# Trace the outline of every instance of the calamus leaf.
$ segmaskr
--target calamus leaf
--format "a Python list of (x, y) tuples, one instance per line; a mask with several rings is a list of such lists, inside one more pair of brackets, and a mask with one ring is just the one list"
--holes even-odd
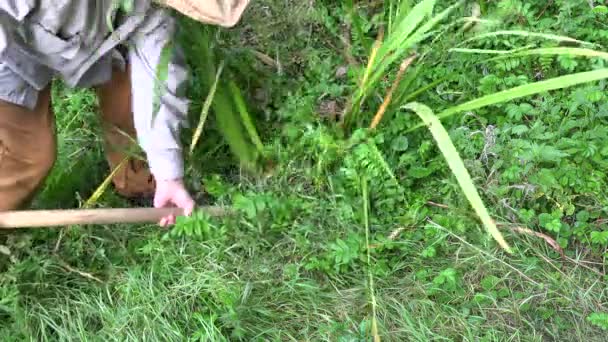
[(439, 148), (453, 173), (466, 197), (488, 231), (499, 244), (504, 249), (511, 254), (513, 252), (497, 228), (495, 223), (489, 214), (473, 182), (471, 177), (447, 132), (437, 117), (428, 106), (418, 103), (410, 103), (402, 108), (415, 112), (427, 126), (435, 139)]

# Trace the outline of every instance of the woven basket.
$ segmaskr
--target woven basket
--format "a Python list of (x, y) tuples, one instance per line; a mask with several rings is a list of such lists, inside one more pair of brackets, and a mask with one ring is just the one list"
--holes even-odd
[(225, 27), (232, 27), (237, 24), (250, 1), (251, 0), (157, 0), (158, 3), (173, 8), (179, 12), (191, 18), (200, 22)]

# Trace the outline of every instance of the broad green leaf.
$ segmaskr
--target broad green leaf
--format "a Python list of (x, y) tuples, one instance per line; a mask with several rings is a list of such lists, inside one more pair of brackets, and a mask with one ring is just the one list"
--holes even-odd
[(596, 244), (607, 244), (608, 242), (608, 232), (606, 231), (601, 232), (597, 231), (592, 231), (590, 235), (591, 241)]
[(587, 317), (587, 321), (596, 326), (604, 330), (604, 331), (608, 330), (608, 313), (600, 312), (595, 312), (591, 314)]
[(604, 5), (598, 5), (593, 8), (593, 12), (596, 14), (601, 14), (603, 15), (608, 13), (608, 7)]
[(11, 252), (10, 248), (4, 245), (0, 245), (0, 254), (2, 254), (8, 256), (12, 256), (12, 252)]
[(395, 151), (399, 152), (403, 152), (407, 150), (409, 146), (409, 142), (406, 136), (399, 136), (393, 140), (391, 146), (391, 148)]
[(448, 133), (429, 107), (419, 103), (411, 103), (404, 106), (404, 109), (410, 110), (416, 113), (430, 130), (439, 148), (468, 200), (475, 211), (488, 231), (499, 244), (504, 249), (511, 254), (513, 252), (497, 228), (481, 198), (477, 191), (472, 179), (450, 138)]

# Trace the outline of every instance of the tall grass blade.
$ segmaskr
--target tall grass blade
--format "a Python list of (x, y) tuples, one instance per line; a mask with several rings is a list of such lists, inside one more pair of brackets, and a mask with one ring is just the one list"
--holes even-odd
[(544, 33), (532, 32), (520, 30), (503, 30), (501, 31), (497, 31), (486, 33), (480, 34), (474, 37), (465, 40), (457, 45), (463, 45), (467, 43), (472, 41), (481, 40), (487, 38), (494, 38), (505, 35), (526, 37), (531, 38), (541, 38), (547, 40), (551, 40), (561, 42), (567, 42), (580, 44), (582, 45), (597, 46), (597, 44), (589, 42), (576, 39), (570, 37)]
[(411, 48), (416, 44), (430, 36), (431, 29), (444, 19), (458, 6), (465, 1), (461, 0), (446, 9), (439, 14), (433, 17), (433, 12), (436, 2), (433, 0), (423, 0), (416, 5), (412, 10), (406, 10), (410, 6), (404, 3), (398, 15), (399, 21), (393, 24), (394, 28), (393, 32), (388, 32), (386, 39), (379, 44), (377, 49), (373, 49), (365, 73), (364, 77), (353, 97), (352, 105), (345, 117), (346, 126), (350, 125), (352, 121), (356, 120), (358, 116), (361, 104), (371, 95), (374, 90), (378, 88), (378, 84), (392, 65), (396, 62), (404, 59), (406, 54), (411, 53)]
[(456, 8), (465, 2), (461, 0), (446, 9), (439, 14), (433, 17), (420, 27), (416, 32), (406, 39), (390, 39), (382, 46), (390, 49), (391, 55), (385, 58), (379, 51), (379, 58), (382, 58), (381, 63), (374, 68), (374, 73), (369, 82), (363, 90), (364, 93), (367, 93), (374, 88), (390, 66), (398, 60), (403, 58), (404, 54), (408, 53), (410, 48), (429, 36), (429, 31), (442, 21)]
[(224, 62), (222, 61), (216, 73), (215, 81), (214, 82), (204, 103), (203, 107), (201, 111), (200, 119), (192, 139), (190, 147), (190, 153), (192, 154), (202, 134), (209, 110), (213, 101), (220, 78), (222, 72), (224, 67)]
[(409, 102), (410, 101), (418, 96), (423, 93), (431, 89), (444, 82), (454, 75), (456, 73), (450, 73), (450, 74), (442, 78), (436, 80), (420, 88), (404, 97), (401, 101), (401, 103)]
[(382, 42), (384, 38), (384, 30), (381, 29), (376, 39), (372, 49), (370, 53), (370, 57), (369, 58), (368, 63), (364, 72), (364, 75), (360, 83), (360, 87), (364, 89), (368, 81), (369, 77), (372, 72), (374, 66), (376, 61), (377, 55), (379, 50), (382, 45)]
[(393, 43), (384, 46), (379, 52), (381, 58), (387, 55), (390, 51), (395, 49), (399, 44), (401, 42), (407, 39), (424, 20), (432, 15), (437, 0), (423, 0), (412, 9), (406, 12), (404, 9), (395, 23), (396, 24), (394, 31), (388, 32), (388, 37), (392, 39)]
[[(395, 11), (394, 22), (397, 23), (403, 22), (405, 18), (412, 10), (412, 5), (411, 0), (400, 0), (398, 1), (394, 1), (395, 3), (394, 8), (396, 9)], [(393, 33), (393, 30), (388, 31)]]
[[(479, 53), (500, 54), (500, 56), (489, 59), (491, 61), (515, 57), (519, 57), (541, 55), (563, 55), (585, 57), (595, 57), (608, 60), (608, 53), (606, 52), (583, 48), (556, 47), (554, 48), (541, 48), (510, 52), (502, 53), (504, 52), (485, 52), (481, 49)], [(456, 51), (459, 52), (468, 52), (466, 51)]]
[(487, 106), (496, 104), (536, 94), (564, 88), (608, 78), (608, 69), (593, 70), (595, 71), (582, 72), (564, 76), (557, 77), (550, 79), (520, 86), (485, 96), (445, 110), (437, 116), (441, 119), (445, 118), (459, 112), (474, 110)]
[(233, 154), (238, 158), (241, 163), (249, 169), (254, 169), (257, 159), (255, 150), (251, 143), (246, 137), (239, 114), (235, 112), (233, 100), (228, 89), (222, 86), (218, 88), (214, 105), (215, 118), (220, 132), (225, 139)]
[(498, 229), (489, 214), (464, 164), (450, 138), (447, 132), (439, 120), (434, 114), (430, 108), (422, 104), (414, 102), (406, 105), (402, 108), (415, 112), (422, 120), (431, 132), (436, 142), (465, 195), (487, 230), (503, 249), (510, 253), (513, 252)]
[(384, 30), (381, 29), (376, 39), (374, 44), (371, 49), (370, 56), (367, 64), (362, 78), (359, 83), (359, 89), (353, 101), (351, 101), (350, 108), (347, 115), (344, 119), (346, 123), (346, 125), (350, 125), (350, 120), (359, 116), (360, 110), (361, 105), (365, 97), (364, 89), (367, 89), (366, 85), (368, 81), (369, 77), (372, 72), (374, 66), (378, 51), (382, 44), (384, 37)]
[(452, 48), (447, 51), (460, 53), (481, 54), (511, 54), (517, 51), (522, 50), (528, 49), (532, 46), (528, 46), (520, 49), (506, 50), (499, 50), (485, 49), (463, 48)]
[(374, 287), (374, 281), (371, 269), (372, 264), (371, 259), (369, 231), (370, 231), (369, 216), (369, 194), (367, 181), (364, 177), (361, 183), (361, 187), (363, 199), (363, 210), (365, 229), (366, 244), (368, 273), (368, 283), (372, 308), (372, 335), (374, 342), (379, 342), (381, 341), (378, 330), (377, 317), (377, 305)]
[[(388, 32), (392, 32), (393, 30), (393, 25), (394, 21), (397, 17), (396, 13), (397, 9), (396, 5), (393, 1), (389, 1), (387, 7), (388, 5), (388, 10), (387, 19), (388, 21), (387, 26)], [(386, 7), (385, 10), (386, 12)]]
[(112, 181), (112, 180), (120, 169), (125, 166), (128, 160), (128, 157), (125, 157), (104, 180), (96, 189), (93, 193), (87, 200), (84, 205), (84, 208), (89, 208), (93, 206), (98, 202), (102, 195), (106, 192)]
[(259, 136), (247, 109), (246, 105), (241, 92), (234, 82), (235, 81), (229, 81), (229, 87), (234, 101), (241, 118), (243, 125), (248, 133), (250, 139), (256, 147), (259, 153), (262, 154), (264, 150), (263, 144)]
[(440, 13), (431, 18), (423, 25), (412, 35), (405, 41), (405, 46), (412, 46), (423, 40), (431, 30), (436, 26), (442, 21), (446, 19), (455, 9), (465, 3), (465, 0), (460, 0), (445, 9)]
[[(185, 21), (181, 32), (188, 48), (189, 56), (197, 56), (190, 61), (200, 74), (199, 79), (203, 87), (209, 89), (216, 87), (213, 100), (210, 106), (214, 113), (216, 127), (224, 139), (233, 155), (237, 158), (241, 165), (251, 170), (257, 169), (258, 154), (255, 149), (261, 150), (261, 142), (248, 115), (245, 104), (236, 86), (230, 84), (230, 80), (216, 79), (217, 72), (214, 66), (224, 59), (213, 47), (214, 38), (213, 33), (214, 29), (196, 22)], [(227, 74), (225, 66), (223, 74)]]

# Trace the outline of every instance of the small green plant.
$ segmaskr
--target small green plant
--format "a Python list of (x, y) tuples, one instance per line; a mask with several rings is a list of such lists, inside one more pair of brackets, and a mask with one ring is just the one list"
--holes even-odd
[[(463, 1), (457, 2), (438, 14), (434, 15), (436, 0), (423, 0), (411, 9), (409, 1), (393, 2), (387, 2), (389, 24), (387, 31), (381, 30), (376, 42), (371, 51), (366, 67), (362, 72), (357, 81), (357, 89), (352, 98), (350, 107), (345, 115), (344, 122), (347, 131), (361, 124), (361, 107), (364, 103), (380, 86), (382, 79), (390, 70), (395, 63), (400, 63), (415, 51), (414, 47), (431, 36), (434, 28), (459, 6)], [(394, 97), (401, 97), (399, 93)]]
[(214, 224), (210, 216), (204, 212), (200, 211), (195, 211), (190, 217), (178, 217), (176, 224), (163, 238), (165, 239), (174, 238), (188, 238), (207, 239), (222, 236), (225, 232)]
[[(480, 13), (468, 18), (472, 3), (456, 8), (421, 41), (394, 61), (369, 92), (347, 139), (321, 111), (339, 116), (357, 94), (353, 90), (365, 71), (356, 61), (368, 61), (381, 26), (386, 34), (397, 30), (401, 22), (421, 1), (330, 1), (263, 0), (253, 3), (247, 18), (233, 30), (207, 30), (199, 42), (198, 23), (181, 33), (189, 62), (193, 67), (190, 88), (193, 107), (190, 125), (197, 134), (183, 134), (187, 145), (196, 145), (186, 160), (187, 178), (198, 200), (235, 208), (233, 215), (212, 219), (199, 213), (183, 218), (169, 231), (154, 225), (76, 226), (64, 230), (44, 229), (0, 232), (0, 340), (117, 340), (202, 341), (363, 341), (380, 340), (412, 341), (605, 340), (606, 237), (608, 209), (608, 144), (606, 79), (587, 82), (579, 73), (604, 70), (607, 64), (601, 47), (608, 43), (604, 15), (594, 12), (587, 2), (564, 0), (541, 2), (516, 0), (480, 2)], [(109, 207), (140, 205), (90, 187), (108, 174), (99, 141), (92, 128), (96, 114), (94, 93), (55, 88), (54, 102), (60, 146), (59, 161), (37, 205), (69, 207), (83, 203)], [(216, 121), (225, 103), (250, 151), (263, 150), (279, 162), (269, 177), (252, 177), (234, 166), (234, 153)], [(476, 194), (513, 251), (507, 255), (476, 228), (483, 212), (472, 207)], [(411, 103), (434, 114), (430, 131)], [(269, 125), (251, 122), (240, 112), (241, 105), (249, 115), (263, 113)], [(436, 1), (434, 11), (440, 13), (454, 4)], [(522, 34), (531, 31), (564, 35), (577, 41), (553, 36)], [(249, 131), (252, 127), (266, 137), (264, 146)], [(454, 164), (469, 175), (457, 179), (452, 171)], [(398, 78), (402, 64), (415, 52), (416, 56)], [(473, 182), (467, 195), (461, 185), (463, 179)], [(206, 48), (215, 56), (207, 69)], [(461, 106), (459, 110), (444, 117), (441, 113)], [(434, 137), (444, 135), (441, 148)]]
[(606, 313), (600, 312), (596, 312), (591, 314), (587, 317), (587, 321), (588, 321), (592, 324), (604, 330), (608, 330), (608, 314)]

